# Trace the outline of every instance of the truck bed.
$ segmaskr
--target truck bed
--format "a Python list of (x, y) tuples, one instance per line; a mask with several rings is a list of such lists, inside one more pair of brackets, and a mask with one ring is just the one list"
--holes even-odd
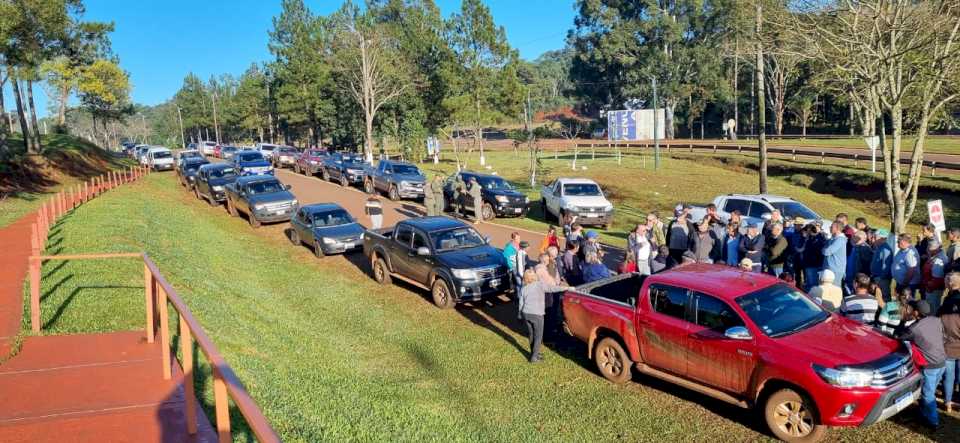
[(625, 304), (632, 306), (636, 305), (636, 298), (640, 295), (640, 290), (647, 276), (635, 273), (629, 274), (622, 274), (575, 287), (575, 292), (591, 295), (600, 298)]

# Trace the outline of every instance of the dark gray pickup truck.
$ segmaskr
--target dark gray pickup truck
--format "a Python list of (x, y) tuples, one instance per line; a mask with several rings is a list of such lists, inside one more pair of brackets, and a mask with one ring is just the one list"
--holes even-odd
[(271, 175), (253, 175), (236, 178), (236, 181), (225, 186), (227, 210), (233, 216), (237, 216), (241, 213), (246, 214), (251, 227), (258, 228), (262, 223), (281, 222), (289, 221), (299, 203), (293, 194), (289, 192), (290, 186), (282, 184), (278, 179)]
[(409, 199), (420, 199), (424, 197), (424, 187), (426, 180), (425, 175), (413, 164), (406, 162), (391, 160), (380, 160), (376, 167), (367, 166), (365, 170), (364, 189), (367, 193), (385, 192), (390, 199), (396, 201), (402, 198)]
[(512, 283), (504, 256), (471, 226), (459, 220), (443, 216), (413, 218), (402, 221), (393, 227), (365, 231), (363, 238), (364, 255), (370, 260), (374, 279), (381, 284), (390, 284), (396, 278), (430, 291), (434, 303), (441, 308), (450, 308), (460, 301), (480, 300), (483, 296), (500, 294), (512, 288)]

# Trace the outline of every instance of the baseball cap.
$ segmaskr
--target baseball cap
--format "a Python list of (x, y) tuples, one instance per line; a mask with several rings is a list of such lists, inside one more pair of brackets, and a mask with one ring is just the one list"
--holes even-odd
[(598, 237), (598, 236), (597, 232), (593, 231), (588, 231), (586, 234), (586, 238), (591, 239)]
[(525, 241), (521, 240), (523, 241), (520, 241), (519, 246), (522, 248), (526, 248), (529, 246), (529, 242)]
[(889, 230), (885, 229), (877, 229), (875, 232), (876, 237), (879, 238), (885, 238), (889, 237), (890, 233)]

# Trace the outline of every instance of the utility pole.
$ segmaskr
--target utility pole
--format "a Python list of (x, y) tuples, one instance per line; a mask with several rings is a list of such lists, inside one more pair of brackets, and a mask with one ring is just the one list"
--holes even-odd
[(142, 134), (142, 143), (146, 143), (147, 130), (145, 122), (145, 116), (141, 113), (140, 113), (142, 124), (142, 129), (143, 127)]
[(185, 149), (185, 135), (183, 126), (181, 109), (179, 105), (177, 105), (178, 117), (179, 127), (180, 125), (181, 136), (182, 148)]
[(762, 3), (758, 0), (756, 2), (756, 34), (757, 38), (756, 73), (758, 112), (758, 140), (759, 162), (759, 194), (767, 194), (767, 150), (765, 138), (765, 127), (766, 123), (765, 108), (764, 73), (764, 69), (763, 50), (761, 32), (762, 28)]
[(527, 131), (527, 136), (528, 150), (530, 157), (530, 168), (531, 172), (530, 179), (530, 183), (531, 187), (534, 187), (536, 183), (537, 151), (534, 145), (534, 142), (532, 134), (532, 110), (530, 106), (530, 93), (528, 89), (527, 93), (525, 111), (524, 109), (525, 117), (525, 124)]
[(660, 151), (658, 130), (659, 132), (658, 114), (657, 110), (658, 106), (658, 102), (656, 81), (656, 77), (651, 77), (653, 96), (653, 117), (654, 123), (653, 127), (654, 135), (654, 145), (655, 150), (654, 165), (655, 170), (658, 170), (660, 166)]
[(221, 140), (220, 135), (218, 123), (217, 108), (217, 98), (216, 89), (212, 93), (212, 102), (214, 123), (216, 140), (217, 144), (220, 144)]

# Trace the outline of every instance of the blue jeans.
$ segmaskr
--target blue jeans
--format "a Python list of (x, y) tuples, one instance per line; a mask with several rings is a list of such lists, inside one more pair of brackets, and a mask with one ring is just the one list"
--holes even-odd
[(813, 267), (803, 268), (804, 284), (804, 288), (805, 292), (809, 292), (815, 286), (819, 285), (819, 279), (820, 269)]
[(945, 405), (949, 405), (952, 401), (955, 387), (955, 383), (957, 380), (958, 359), (946, 359), (945, 365), (944, 386), (943, 388)]
[(921, 413), (928, 424), (935, 426), (939, 426), (939, 420), (936, 402), (936, 389), (945, 373), (945, 367), (922, 370), (923, 380), (921, 395)]

